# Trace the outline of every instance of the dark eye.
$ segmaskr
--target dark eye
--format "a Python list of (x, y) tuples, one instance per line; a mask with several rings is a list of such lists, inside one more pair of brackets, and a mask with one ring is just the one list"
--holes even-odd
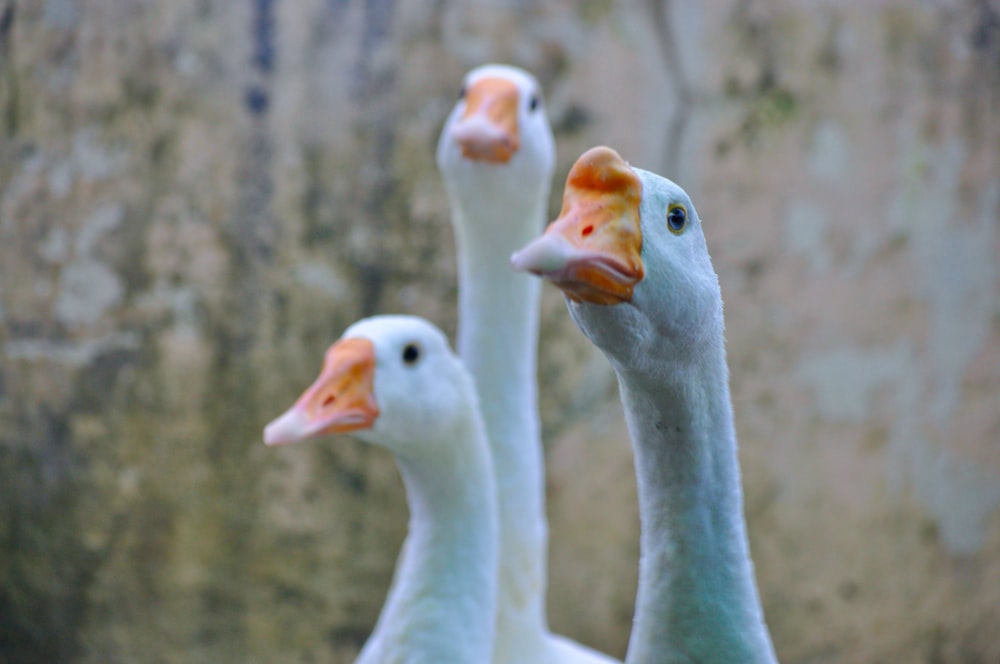
[(539, 108), (541, 102), (539, 97), (537, 93), (532, 95), (529, 102), (529, 110), (533, 112)]
[(463, 86), (460, 90), (458, 97), (459, 100), (464, 100), (467, 94), (467, 90), (466, 86)]
[(685, 209), (682, 206), (676, 205), (669, 208), (667, 214), (667, 224), (670, 231), (676, 234), (682, 232), (686, 224), (686, 220), (687, 218)]
[(405, 346), (402, 352), (402, 359), (405, 364), (412, 366), (420, 359), (420, 349), (418, 345), (414, 343), (410, 343)]

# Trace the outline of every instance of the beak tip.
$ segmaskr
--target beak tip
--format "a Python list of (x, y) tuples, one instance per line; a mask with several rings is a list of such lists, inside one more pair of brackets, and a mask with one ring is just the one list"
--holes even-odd
[(525, 255), (525, 251), (524, 248), (516, 251), (511, 254), (509, 259), (511, 267), (515, 270), (525, 272), (530, 271)]
[(279, 446), (297, 442), (308, 436), (307, 418), (301, 411), (293, 407), (267, 425), (264, 430), (263, 438), (266, 446)]
[(572, 246), (558, 235), (546, 234), (537, 238), (512, 254), (510, 260), (512, 266), (515, 270), (532, 273), (541, 276), (563, 270), (576, 252)]
[(464, 157), (473, 161), (482, 161), (490, 163), (507, 163), (519, 147), (517, 137), (505, 129), (476, 114), (470, 118), (463, 119), (451, 127), (449, 133), (452, 141), (458, 145)]

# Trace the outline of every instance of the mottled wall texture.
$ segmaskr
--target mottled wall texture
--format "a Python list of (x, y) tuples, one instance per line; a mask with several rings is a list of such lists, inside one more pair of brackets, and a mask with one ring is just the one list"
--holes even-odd
[[(670, 176), (691, 191), (704, 221), (725, 297), (733, 391), (752, 545), (769, 624), (783, 662), (999, 662), (1000, 650), (1000, 6), (997, 0), (436, 1), (426, 0), (0, 0), (0, 658), (5, 662), (346, 662), (359, 649), (379, 610), (406, 523), (405, 497), (389, 455), (344, 438), (278, 450), (264, 448), (260, 430), (315, 376), (323, 350), (349, 322), (374, 312), (418, 312), (454, 333), (456, 283), (448, 207), (433, 159), (433, 145), (465, 71), (488, 60), (515, 63), (535, 71), (546, 88), (560, 155), (553, 209), (570, 163), (588, 146), (608, 143), (634, 164)], [(635, 586), (638, 530), (631, 455), (610, 369), (570, 323), (558, 294), (545, 293), (540, 371), (551, 523), (551, 620), (556, 629), (620, 656), (626, 645)]]

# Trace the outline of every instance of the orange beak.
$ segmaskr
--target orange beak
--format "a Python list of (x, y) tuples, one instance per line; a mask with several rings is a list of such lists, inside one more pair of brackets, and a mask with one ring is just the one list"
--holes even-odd
[(510, 260), (515, 269), (530, 272), (547, 279), (562, 290), (570, 300), (605, 305), (615, 304), (631, 300), (634, 286), (644, 278), (644, 267), (641, 259), (642, 239), (639, 209), (643, 187), (638, 176), (614, 150), (606, 147), (596, 147), (589, 150), (578, 159), (568, 174), (560, 216), (549, 225), (544, 234), (514, 254)]
[(374, 346), (368, 339), (349, 338), (338, 341), (327, 350), (321, 374), (288, 411), (267, 425), (264, 432), (264, 442), (268, 445), (283, 445), (326, 434), (346, 433), (371, 427), (380, 413), (373, 395), (373, 385), (375, 362)]
[(466, 105), (464, 113), (451, 130), (452, 137), (460, 145), (464, 158), (491, 163), (506, 163), (519, 148), (518, 111), (520, 91), (514, 82), (499, 77), (484, 77), (471, 84), (466, 91)]

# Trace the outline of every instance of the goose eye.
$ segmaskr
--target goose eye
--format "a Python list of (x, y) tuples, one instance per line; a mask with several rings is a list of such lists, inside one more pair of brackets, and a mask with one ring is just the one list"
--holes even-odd
[(413, 366), (420, 358), (420, 349), (418, 345), (414, 343), (410, 343), (405, 346), (402, 352), (402, 359), (405, 365)]
[(667, 224), (670, 231), (676, 234), (681, 233), (685, 227), (687, 218), (686, 211), (683, 206), (677, 205), (669, 207), (667, 214)]
[(529, 103), (529, 110), (533, 112), (539, 108), (541, 102), (539, 97), (537, 93), (531, 96)]
[(461, 89), (460, 90), (458, 97), (459, 100), (463, 100), (466, 98), (467, 94), (467, 87), (463, 85)]

